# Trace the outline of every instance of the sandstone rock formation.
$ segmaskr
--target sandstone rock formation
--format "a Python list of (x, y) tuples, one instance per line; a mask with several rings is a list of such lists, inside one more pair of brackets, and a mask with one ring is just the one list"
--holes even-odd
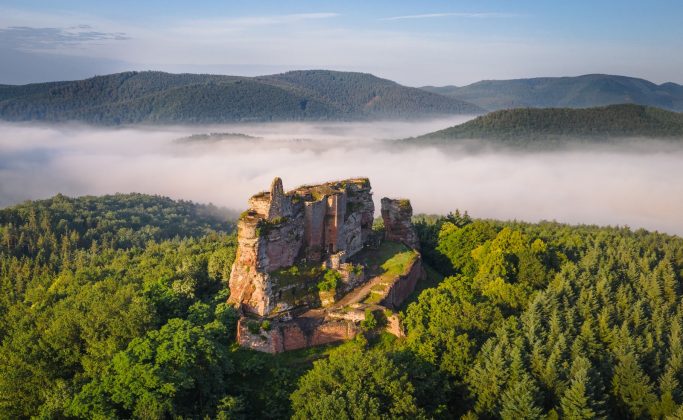
[(263, 192), (253, 196), (249, 201), (250, 208), (242, 214), (238, 223), (238, 248), (230, 279), (230, 303), (238, 304), (243, 311), (263, 316), (291, 309), (295, 305), (281, 297), (296, 293), (297, 284), (284, 281), (274, 273), (280, 269), (292, 266), (296, 263), (315, 264), (331, 259), (330, 264), (343, 264), (345, 259), (359, 252), (368, 241), (372, 227), (374, 208), (369, 180), (365, 178), (352, 179), (312, 186), (304, 186), (285, 193), (280, 178), (275, 178), (269, 192)]
[[(372, 231), (374, 207), (369, 179), (360, 178), (301, 187), (285, 192), (280, 178), (275, 178), (269, 190), (255, 195), (249, 199), (249, 209), (242, 214), (238, 222), (238, 247), (229, 282), (230, 294), (229, 303), (237, 305), (243, 314), (238, 323), (237, 342), (244, 347), (274, 353), (349, 339), (361, 331), (360, 324), (368, 310), (386, 315), (388, 331), (398, 336), (403, 335), (399, 319), (390, 309), (398, 307), (414, 289), (416, 284), (425, 274), (418, 248), (419, 242), (411, 221), (412, 209), (408, 200), (382, 199), (382, 215), (386, 229), (385, 242)], [(381, 247), (397, 248), (392, 242), (402, 242), (413, 250), (398, 247), (412, 255), (403, 272), (388, 277), (380, 275), (376, 269), (381, 265), (372, 256), (381, 255)]]
[(381, 212), (384, 223), (385, 231), (385, 239), (389, 241), (401, 242), (414, 249), (419, 249), (419, 240), (411, 219), (413, 214), (412, 207), (410, 201), (406, 199), (392, 199), (384, 197), (381, 201)]

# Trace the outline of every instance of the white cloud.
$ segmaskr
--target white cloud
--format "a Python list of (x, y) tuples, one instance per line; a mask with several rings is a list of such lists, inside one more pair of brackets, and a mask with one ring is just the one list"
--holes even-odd
[(65, 28), (37, 27), (15, 26), (4, 28), (0, 28), (0, 46), (2, 47), (28, 51), (38, 51), (53, 50), (63, 48), (79, 48), (87, 44), (99, 44), (109, 41), (120, 41), (130, 39), (127, 35), (121, 32), (111, 33), (97, 31), (88, 25), (79, 25)]
[(423, 19), (447, 17), (476, 18), (506, 18), (520, 16), (515, 14), (503, 13), (482, 12), (476, 13), (452, 12), (444, 12), (442, 13), (434, 13), (410, 15), (396, 16), (381, 18), (378, 20), (387, 21), (419, 19)]
[[(534, 38), (493, 32), (475, 35), (455, 26), (448, 31), (434, 30), (417, 31), (401, 29), (398, 25), (378, 25), (376, 21), (366, 26), (358, 22), (352, 27), (336, 13), (331, 12), (254, 16), (217, 17), (208, 19), (153, 20), (146, 25), (131, 21), (117, 22), (94, 16), (70, 14), (36, 14), (0, 8), (0, 27), (23, 26), (42, 28), (62, 28), (68, 34), (74, 26), (87, 24), (92, 27), (91, 31), (104, 34), (124, 33), (127, 40), (103, 40), (61, 45), (57, 52), (63, 57), (73, 56), (118, 64), (108, 72), (122, 71), (121, 63), (127, 64), (129, 70), (156, 70), (178, 72), (204, 72), (249, 75), (265, 74), (277, 71), (318, 68), (369, 72), (410, 86), (449, 84), (463, 85), (481, 80), (544, 76), (567, 76), (591, 73), (625, 74), (660, 82), (669, 81), (682, 82), (683, 57), (673, 43), (654, 46), (634, 41), (628, 44), (596, 40), (588, 44), (580, 40)], [(443, 13), (395, 16), (384, 19), (426, 19), (450, 15), (474, 18), (524, 16), (499, 13)], [(0, 83), (11, 79), (0, 63)], [(54, 80), (45, 68), (45, 76), (31, 81)], [(107, 73), (98, 65), (96, 74)], [(83, 69), (80, 61), (71, 67)], [(22, 63), (13, 63), (11, 68), (18, 68)], [(81, 73), (66, 78), (82, 78)]]

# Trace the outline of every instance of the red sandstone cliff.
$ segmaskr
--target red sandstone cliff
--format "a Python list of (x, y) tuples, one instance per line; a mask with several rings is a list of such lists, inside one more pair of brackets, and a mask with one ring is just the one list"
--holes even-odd
[(229, 302), (239, 305), (244, 311), (264, 316), (275, 310), (286, 310), (293, 305), (280, 297), (297, 285), (282, 284), (273, 273), (279, 269), (289, 267), (298, 262), (309, 264), (322, 262), (335, 254), (342, 260), (360, 251), (369, 239), (373, 221), (374, 205), (369, 181), (364, 178), (334, 182), (313, 186), (303, 186), (285, 194), (280, 178), (273, 181), (270, 191), (255, 195), (249, 201), (250, 207), (238, 220), (238, 246), (236, 259), (231, 271), (230, 284), (231, 293)]
[[(242, 214), (238, 222), (238, 247), (230, 278), (230, 303), (237, 305), (245, 315), (238, 322), (237, 340), (240, 345), (256, 350), (274, 353), (350, 339), (361, 331), (359, 323), (364, 319), (366, 310), (385, 312), (387, 308), (396, 308), (412, 293), (417, 282), (426, 276), (418, 250), (419, 242), (411, 220), (412, 208), (408, 200), (382, 199), (382, 216), (384, 220), (386, 240), (403, 243), (415, 250), (414, 258), (404, 273), (390, 280), (379, 296), (381, 306), (366, 300), (348, 304), (349, 298), (373, 289), (364, 274), (367, 267), (362, 264), (354, 265), (345, 261), (376, 241), (371, 239), (374, 208), (369, 180), (361, 178), (300, 187), (285, 193), (281, 179), (275, 178), (269, 190), (250, 197), (249, 209)], [(338, 283), (331, 289), (317, 289), (323, 274), (336, 274)], [(399, 337), (403, 334), (399, 318), (395, 314), (388, 317), (388, 330)], [(345, 300), (334, 302), (346, 292)], [(309, 273), (318, 273), (317, 277), (309, 278)]]

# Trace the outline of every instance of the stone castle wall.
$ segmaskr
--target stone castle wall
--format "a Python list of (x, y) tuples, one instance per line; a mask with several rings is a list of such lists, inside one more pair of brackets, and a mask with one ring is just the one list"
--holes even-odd
[(321, 201), (309, 202), (305, 202), (305, 212), (304, 235), (306, 246), (306, 258), (310, 260), (316, 261), (322, 258), (324, 247), (324, 224), (327, 207), (325, 202)]
[[(374, 218), (374, 206), (369, 180), (360, 178), (302, 187), (285, 192), (280, 178), (275, 178), (269, 190), (250, 197), (248, 210), (241, 215), (238, 224), (238, 247), (230, 278), (230, 296), (228, 302), (237, 305), (244, 315), (238, 320), (237, 341), (243, 347), (270, 353), (276, 353), (350, 339), (361, 332), (360, 323), (365, 317), (365, 310), (384, 311), (398, 307), (413, 291), (417, 282), (426, 276), (418, 251), (409, 269), (385, 287), (380, 294), (380, 305), (364, 302), (365, 284), (368, 280), (362, 254), (350, 264), (346, 259), (357, 254), (367, 246), (377, 246), (382, 240), (372, 229)], [(411, 220), (412, 208), (409, 201), (384, 198), (381, 200), (386, 240), (401, 242), (415, 250), (420, 246)], [(339, 282), (334, 290), (319, 291), (317, 287), (325, 269), (339, 273)], [(404, 333), (399, 318), (394, 313), (387, 318), (386, 330), (400, 337)]]
[(277, 299), (280, 293), (272, 276), (276, 270), (289, 267), (298, 262), (319, 263), (331, 255), (340, 252), (349, 257), (360, 251), (368, 240), (372, 227), (374, 205), (369, 181), (364, 178), (352, 179), (313, 186), (307, 186), (285, 193), (280, 178), (275, 178), (269, 191), (255, 195), (249, 201), (250, 207), (238, 220), (238, 248), (230, 279), (231, 294), (228, 303), (238, 304), (243, 311), (267, 317), (275, 308), (286, 311), (288, 304)]
[(283, 322), (274, 322), (268, 331), (261, 330), (256, 334), (249, 331), (248, 324), (250, 320), (242, 317), (238, 322), (237, 340), (241, 346), (268, 353), (277, 353), (347, 340), (356, 336), (360, 332), (360, 328), (355, 322), (344, 320), (310, 320), (311, 325), (305, 325), (309, 320), (301, 321), (294, 320)]
[(381, 212), (384, 223), (385, 233), (386, 240), (397, 242), (401, 242), (414, 249), (419, 249), (419, 239), (412, 223), (413, 210), (410, 201), (406, 199), (392, 199), (384, 197), (381, 201)]
[(422, 263), (421, 257), (418, 257), (406, 274), (399, 276), (388, 289), (384, 298), (380, 301), (380, 305), (384, 306), (390, 309), (397, 309), (414, 290), (417, 282), (426, 278), (426, 273)]

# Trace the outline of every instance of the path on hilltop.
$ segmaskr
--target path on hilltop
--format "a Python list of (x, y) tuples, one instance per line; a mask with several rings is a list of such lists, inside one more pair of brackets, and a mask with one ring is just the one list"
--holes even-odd
[(372, 287), (382, 281), (382, 276), (380, 275), (372, 278), (367, 282), (360, 286), (352, 290), (348, 293), (341, 299), (333, 304), (329, 309), (338, 309), (342, 307), (356, 303), (358, 303), (368, 296), (371, 292)]
[(323, 318), (327, 312), (339, 309), (346, 306), (361, 302), (364, 299), (371, 293), (372, 287), (382, 281), (382, 276), (379, 275), (372, 278), (360, 286), (353, 289), (338, 301), (326, 308), (320, 308), (312, 309), (300, 315), (300, 317), (311, 318)]

